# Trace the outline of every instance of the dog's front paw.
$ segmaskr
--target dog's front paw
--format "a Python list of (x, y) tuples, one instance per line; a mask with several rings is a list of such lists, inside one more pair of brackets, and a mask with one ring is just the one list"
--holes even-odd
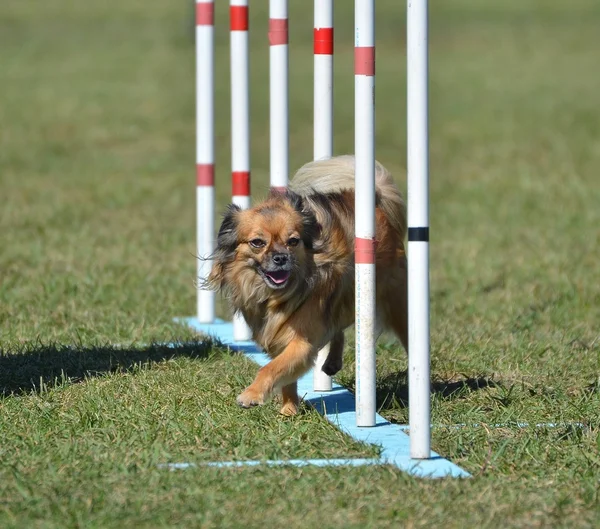
[(263, 395), (250, 387), (238, 396), (236, 400), (238, 405), (244, 408), (249, 408), (255, 406), (264, 404), (264, 395)]

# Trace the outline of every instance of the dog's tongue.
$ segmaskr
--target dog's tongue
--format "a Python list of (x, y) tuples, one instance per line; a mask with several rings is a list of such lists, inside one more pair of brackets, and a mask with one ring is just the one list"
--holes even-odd
[(279, 284), (283, 283), (288, 279), (290, 275), (290, 271), (275, 271), (271, 272), (266, 273), (268, 276), (274, 283)]

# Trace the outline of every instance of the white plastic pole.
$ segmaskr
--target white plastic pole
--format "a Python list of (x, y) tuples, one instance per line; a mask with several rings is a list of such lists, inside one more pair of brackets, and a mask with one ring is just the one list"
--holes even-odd
[(288, 9), (287, 0), (269, 0), (270, 78), (270, 184), (272, 188), (284, 189), (288, 186), (289, 144), (288, 111)]
[(374, 0), (355, 0), (355, 157), (356, 161), (355, 222), (356, 327), (356, 398), (357, 426), (374, 426), (376, 413), (375, 386), (375, 343), (376, 339), (375, 320), (375, 209), (374, 102), (375, 77)]
[(314, 160), (330, 158), (333, 153), (333, 0), (314, 0), (314, 130)]
[(408, 192), (408, 279), (409, 351), (409, 405), (410, 453), (412, 458), (425, 459), (430, 457), (430, 357), (429, 302), (429, 223), (428, 200), (428, 27), (427, 0), (408, 0), (407, 5), (407, 144)]
[[(196, 156), (197, 240), (197, 249), (198, 255), (197, 276), (200, 283), (207, 278), (211, 268), (211, 261), (204, 258), (211, 255), (214, 249), (214, 113), (213, 102), (214, 86), (213, 82), (214, 62), (213, 40), (214, 36), (214, 6), (212, 0), (197, 0), (196, 5)], [(199, 288), (197, 292), (197, 317), (200, 323), (213, 323), (215, 316), (215, 297), (214, 292)]]
[[(313, 33), (314, 43), (314, 145), (313, 154), (314, 160), (330, 158), (333, 154), (333, 0), (314, 0), (314, 29)], [(329, 353), (329, 343), (318, 353), (313, 374), (313, 390), (318, 391), (332, 391), (332, 379), (322, 371), (322, 367)]]
[[(249, 61), (248, 38), (248, 0), (230, 0), (230, 50), (231, 94), (231, 154), (232, 176), (232, 202), (243, 209), (250, 208), (250, 143), (249, 120)], [(250, 330), (241, 314), (237, 313), (233, 315), (233, 332), (234, 340), (239, 341), (251, 340), (252, 335)]]

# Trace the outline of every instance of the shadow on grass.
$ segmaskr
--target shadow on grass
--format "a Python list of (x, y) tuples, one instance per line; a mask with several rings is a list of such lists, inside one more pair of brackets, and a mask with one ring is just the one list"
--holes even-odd
[(99, 346), (74, 346), (55, 344), (26, 344), (19, 349), (13, 348), (7, 350), (0, 347), (0, 397), (38, 392), (57, 386), (66, 382), (75, 383), (91, 377), (101, 376), (108, 373), (127, 371), (137, 366), (165, 361), (179, 357), (198, 358), (207, 358), (218, 344), (208, 340), (202, 341), (167, 344), (155, 344), (137, 347), (122, 347), (113, 345)]
[[(224, 347), (220, 347), (218, 342), (207, 340), (191, 342), (174, 342), (170, 344), (151, 344), (145, 347), (123, 347), (114, 345), (96, 346), (78, 346), (55, 344), (26, 344), (20, 348), (0, 349), (0, 397), (14, 396), (43, 391), (65, 383), (77, 383), (91, 377), (101, 376), (110, 373), (127, 371), (137, 367), (181, 357), (206, 359), (215, 351), (223, 351), (223, 354), (235, 354)], [(404, 370), (377, 379), (377, 406), (384, 410), (393, 407), (408, 407), (408, 372)], [(480, 376), (454, 380), (433, 380), (431, 388), (433, 393), (445, 399), (465, 398), (470, 392), (490, 387), (500, 387), (499, 383), (485, 376)], [(348, 380), (347, 388), (354, 392), (354, 380)]]
[[(487, 388), (498, 387), (502, 385), (498, 382), (493, 380), (485, 375), (451, 380), (435, 379), (431, 382), (431, 394), (447, 400), (465, 398), (472, 392)], [(408, 407), (409, 401), (408, 376), (408, 371), (404, 370), (396, 373), (392, 373), (383, 378), (378, 380), (377, 389), (377, 399), (378, 405), (385, 409), (389, 406), (394, 405), (398, 405), (401, 407)]]
[[(398, 371), (377, 379), (376, 396), (378, 409), (383, 410), (394, 408), (407, 408), (409, 404), (408, 370)], [(502, 387), (501, 383), (484, 375), (451, 380), (433, 379), (431, 385), (431, 394), (447, 400), (465, 398), (472, 392), (487, 388)], [(345, 385), (350, 391), (355, 392), (355, 379), (345, 380)]]

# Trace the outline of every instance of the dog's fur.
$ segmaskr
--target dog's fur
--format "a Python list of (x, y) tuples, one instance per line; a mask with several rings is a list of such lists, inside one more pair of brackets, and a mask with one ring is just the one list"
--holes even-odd
[[(233, 205), (229, 206), (219, 231), (213, 266), (206, 286), (226, 293), (234, 309), (241, 312), (252, 331), (254, 339), (273, 360), (260, 370), (255, 380), (237, 399), (239, 405), (246, 407), (264, 403), (275, 390), (281, 390), (283, 398), (282, 414), (296, 414), (299, 402), (296, 387), (296, 380), (313, 366), (318, 351), (330, 341), (330, 351), (322, 370), (331, 376), (342, 368), (343, 331), (355, 321), (354, 276), (354, 156), (341, 156), (321, 161), (308, 163), (297, 172), (287, 192), (273, 191), (265, 201), (250, 209), (242, 210)], [(406, 233), (406, 209), (404, 201), (387, 170), (376, 162), (376, 295), (379, 324), (394, 331), (407, 348), (407, 271), (404, 241)]]

